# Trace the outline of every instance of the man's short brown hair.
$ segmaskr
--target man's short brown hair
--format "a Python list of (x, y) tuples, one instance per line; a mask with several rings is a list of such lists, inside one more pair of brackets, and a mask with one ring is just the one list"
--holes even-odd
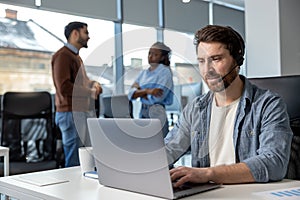
[(208, 25), (203, 28), (198, 30), (195, 34), (194, 43), (196, 46), (196, 52), (200, 42), (218, 42), (224, 44), (229, 51), (232, 56), (235, 60), (238, 66), (242, 65), (244, 60), (244, 56), (245, 44), (243, 39), (239, 33), (230, 27), (228, 26), (212, 25)]

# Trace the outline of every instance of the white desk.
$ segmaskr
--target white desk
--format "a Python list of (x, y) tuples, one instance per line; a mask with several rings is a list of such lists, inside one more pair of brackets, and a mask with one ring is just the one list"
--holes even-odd
[[(0, 177), (0, 193), (6, 194), (21, 200), (34, 200), (41, 199), (54, 200), (58, 199), (71, 200), (83, 200), (87, 199), (92, 200), (112, 200), (116, 199), (129, 200), (156, 200), (161, 199), (154, 197), (110, 188), (102, 186), (97, 182), (99, 180), (83, 177), (80, 172), (80, 167), (73, 167), (64, 169), (52, 170), (27, 174), (25, 176), (37, 176), (42, 178), (45, 177), (51, 177), (63, 180), (68, 180), (68, 182), (44, 186), (38, 186), (17, 180), (20, 175), (4, 177)], [(184, 200), (197, 199), (260, 199), (260, 196), (254, 195), (253, 192), (262, 192), (262, 191), (279, 189), (296, 187), (300, 187), (300, 181), (285, 180), (280, 182), (264, 184), (249, 184), (229, 185), (225, 185), (221, 188), (184, 198)]]
[(3, 155), (4, 159), (4, 176), (8, 176), (9, 174), (9, 148), (7, 147), (0, 146), (0, 157), (2, 157)]

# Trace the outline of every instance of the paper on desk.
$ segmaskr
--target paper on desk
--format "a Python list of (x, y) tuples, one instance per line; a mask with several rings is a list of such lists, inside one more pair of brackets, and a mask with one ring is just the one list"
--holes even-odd
[(252, 194), (258, 195), (264, 199), (268, 200), (281, 199), (298, 200), (300, 199), (300, 187), (294, 187), (292, 188), (287, 188), (276, 190), (272, 190), (270, 191), (258, 192)]
[(67, 182), (68, 182), (68, 180), (55, 178), (54, 177), (39, 175), (41, 174), (34, 175), (36, 174), (25, 174), (27, 175), (23, 175), (13, 178), (16, 180), (24, 182), (35, 185), (40, 186), (44, 186), (56, 184)]

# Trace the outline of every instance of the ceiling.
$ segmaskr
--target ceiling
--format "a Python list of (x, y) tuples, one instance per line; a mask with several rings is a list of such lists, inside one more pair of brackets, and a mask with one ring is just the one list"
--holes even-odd
[(218, 4), (225, 4), (230, 5), (234, 7), (238, 7), (239, 8), (244, 9), (244, 1), (246, 0), (204, 0), (204, 1), (217, 3)]
[(245, 8), (244, 7), (244, 0), (220, 0), (220, 2), (222, 2), (230, 4), (237, 6)]

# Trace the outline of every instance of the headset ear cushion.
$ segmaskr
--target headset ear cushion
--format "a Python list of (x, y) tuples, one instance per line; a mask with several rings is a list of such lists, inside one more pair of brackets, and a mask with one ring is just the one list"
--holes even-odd
[(236, 60), (237, 65), (240, 66), (243, 64), (244, 58), (242, 55), (239, 55)]
[(243, 64), (244, 58), (244, 52), (245, 46), (244, 41), (240, 34), (229, 26), (227, 26), (228, 30), (230, 30), (232, 34), (233, 34), (236, 39), (237, 41), (238, 39), (240, 49), (237, 56), (236, 57), (236, 61), (237, 65), (241, 66)]

